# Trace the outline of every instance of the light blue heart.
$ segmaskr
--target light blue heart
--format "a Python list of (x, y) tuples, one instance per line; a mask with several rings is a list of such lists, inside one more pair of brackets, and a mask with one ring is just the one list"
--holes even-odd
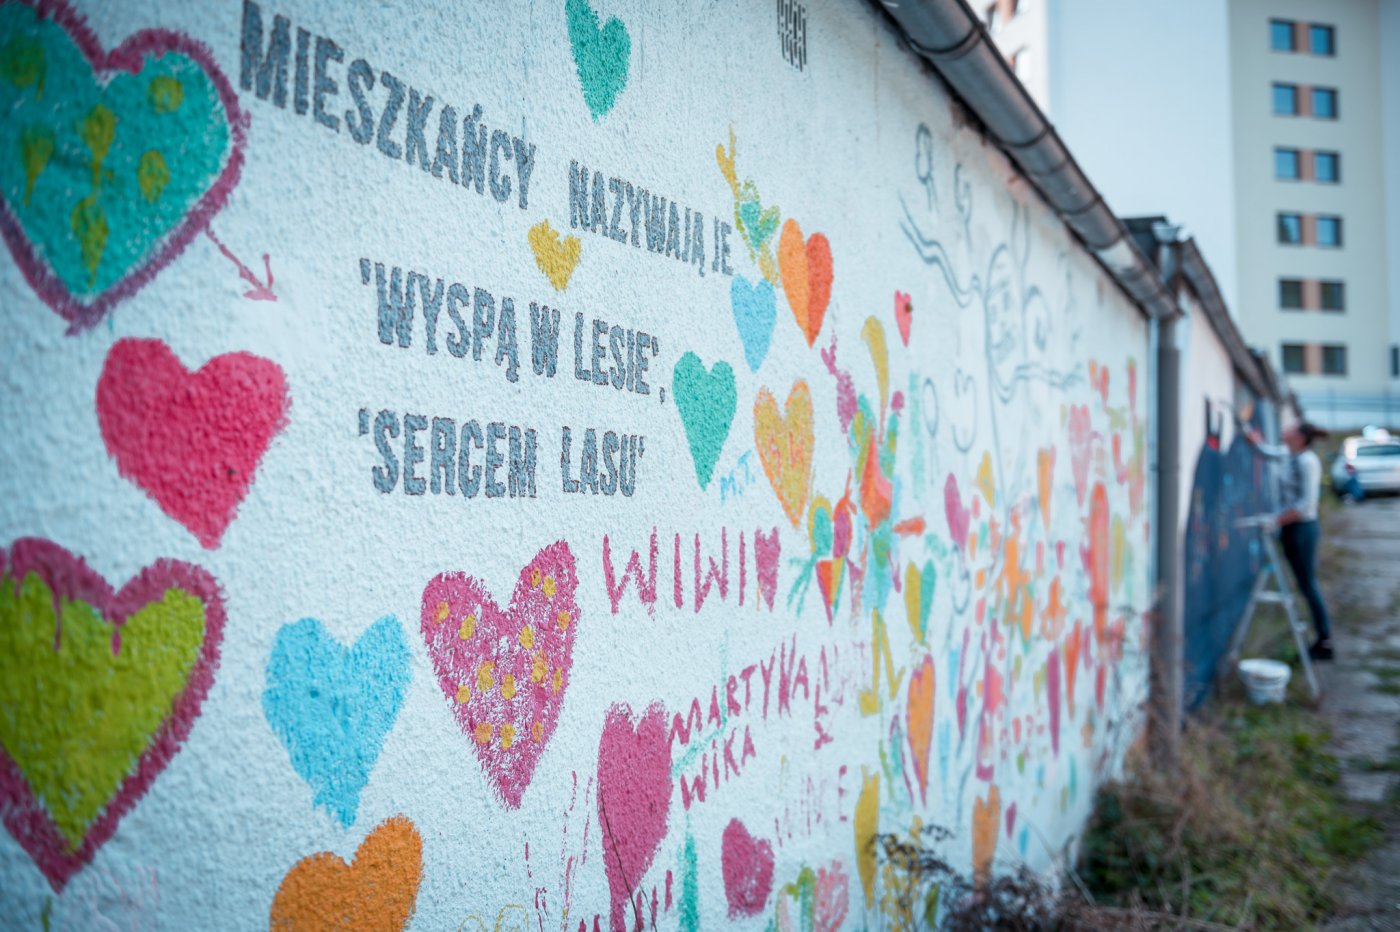
[(770, 346), (776, 318), (775, 293), (770, 283), (762, 279), (756, 285), (752, 285), (741, 275), (736, 275), (731, 284), (731, 302), (736, 325), (743, 344), (746, 359), (752, 371), (757, 372), (765, 358)]
[(349, 650), (329, 635), (318, 619), (306, 618), (280, 629), (267, 666), (263, 708), (270, 726), (289, 752), (292, 766), (314, 791), (314, 803), (327, 809), (347, 828), (355, 821), (361, 794), (400, 709), (410, 677), (410, 658), (403, 630), (394, 616), (385, 616), (368, 629)]

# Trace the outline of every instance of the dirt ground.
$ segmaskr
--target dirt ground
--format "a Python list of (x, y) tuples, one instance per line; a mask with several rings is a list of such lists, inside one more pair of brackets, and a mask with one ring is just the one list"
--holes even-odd
[(1324, 536), (1321, 578), (1333, 618), (1336, 661), (1318, 665), (1325, 693), (1319, 711), (1332, 731), (1332, 751), (1342, 763), (1341, 785), (1347, 796), (1382, 820), (1386, 828), (1385, 840), (1366, 860), (1340, 877), (1343, 908), (1324, 928), (1337, 930), (1400, 929), (1400, 497), (1372, 498), (1360, 504), (1329, 507), (1323, 512)]

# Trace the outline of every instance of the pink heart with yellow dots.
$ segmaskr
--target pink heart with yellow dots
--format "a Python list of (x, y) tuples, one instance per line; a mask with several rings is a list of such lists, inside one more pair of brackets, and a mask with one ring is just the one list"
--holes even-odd
[(423, 592), (421, 627), (441, 688), (452, 706), (457, 723), (474, 748), (483, 769), (505, 806), (518, 809), (537, 763), (556, 726), (568, 684), (575, 633), (579, 617), (575, 595), (577, 586), (575, 559), (567, 543), (561, 540), (542, 549), (521, 571), (507, 611), (502, 611), (479, 580), (460, 572), (440, 574), (429, 582)]

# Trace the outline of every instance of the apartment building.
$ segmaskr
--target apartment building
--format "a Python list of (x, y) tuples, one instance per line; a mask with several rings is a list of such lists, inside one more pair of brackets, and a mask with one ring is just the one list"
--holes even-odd
[(1287, 378), (1309, 416), (1341, 427), (1376, 421), (1400, 428), (1400, 0), (1180, 0), (1169, 5), (1095, 0), (999, 0), (981, 8), (991, 36), (1114, 209), (1124, 215), (1164, 213), (1185, 224), (1204, 250), (1242, 332)]

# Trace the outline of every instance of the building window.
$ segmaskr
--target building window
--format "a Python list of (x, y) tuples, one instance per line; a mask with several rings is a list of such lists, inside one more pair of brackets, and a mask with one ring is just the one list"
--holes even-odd
[(1321, 291), (1321, 306), (1323, 311), (1340, 312), (1345, 311), (1345, 283), (1340, 281), (1322, 281), (1320, 285)]
[(1393, 345), (1391, 348), (1391, 378), (1400, 378), (1400, 345)]
[(1338, 115), (1338, 94), (1336, 90), (1331, 88), (1315, 87), (1311, 89), (1312, 115), (1320, 119), (1336, 119)]
[(1343, 376), (1347, 374), (1347, 349), (1345, 345), (1322, 345), (1322, 360), (1323, 374), (1333, 376)]
[(1302, 280), (1279, 279), (1279, 299), (1280, 307), (1284, 309), (1301, 309), (1303, 305), (1302, 295), (1303, 285)]
[(1340, 179), (1340, 156), (1338, 152), (1318, 151), (1314, 153), (1313, 166), (1313, 174), (1316, 181), (1327, 183), (1338, 183)]
[(1283, 371), (1287, 374), (1301, 374), (1305, 372), (1305, 347), (1301, 344), (1292, 344), (1284, 343), (1281, 348), (1281, 358)]
[(1274, 148), (1275, 178), (1282, 180), (1297, 180), (1299, 176), (1299, 150), (1291, 148)]
[(1275, 82), (1272, 86), (1273, 112), (1279, 115), (1296, 115), (1298, 111), (1298, 89), (1296, 85)]
[(1300, 214), (1292, 213), (1278, 213), (1277, 218), (1277, 239), (1280, 244), (1300, 244), (1302, 240), (1302, 219)]
[(1309, 29), (1309, 42), (1310, 50), (1314, 55), (1331, 56), (1335, 55), (1334, 40), (1334, 30), (1332, 26), (1318, 25), (1311, 25)]
[(1317, 244), (1321, 246), (1334, 247), (1339, 247), (1343, 245), (1342, 228), (1342, 217), (1321, 215), (1316, 218)]
[(1295, 30), (1293, 21), (1275, 19), (1270, 21), (1270, 42), (1272, 50), (1290, 52), (1295, 51)]

